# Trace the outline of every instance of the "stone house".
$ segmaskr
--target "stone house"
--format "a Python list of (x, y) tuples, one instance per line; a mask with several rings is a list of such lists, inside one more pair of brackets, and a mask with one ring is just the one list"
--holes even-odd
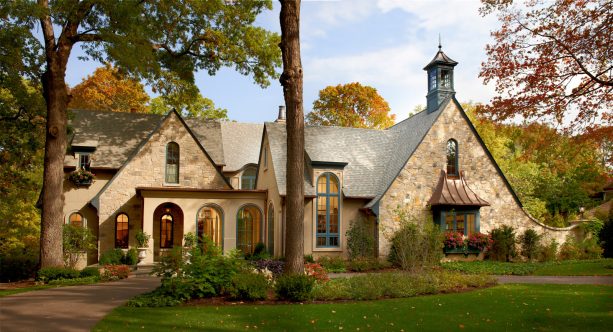
[[(77, 110), (72, 111), (70, 148), (65, 158), (65, 222), (86, 226), (98, 237), (98, 252), (87, 258), (87, 264), (95, 263), (101, 253), (111, 249), (136, 247), (135, 234), (141, 230), (152, 235), (145, 264), (156, 261), (164, 252), (182, 244), (187, 232), (208, 236), (226, 251), (237, 248), (246, 253), (252, 252), (257, 243), (263, 243), (273, 256), (284, 256), (285, 212), (286, 129), (284, 121), (284, 110), (281, 106), (278, 120), (261, 125), (198, 119), (184, 119), (174, 110), (164, 116), (147, 114), (117, 113)], [(390, 236), (398, 227), (397, 214), (400, 209), (409, 217), (422, 222), (434, 222), (444, 230), (455, 230), (468, 235), (474, 232), (487, 232), (502, 225), (514, 226), (520, 232), (530, 227), (561, 244), (574, 228), (557, 229), (544, 225), (530, 217), (455, 97), (453, 74), (456, 63), (439, 50), (434, 58), (425, 68), (428, 79), (427, 109), (385, 130), (311, 126), (305, 127), (305, 186), (304, 253), (314, 255), (346, 255), (346, 233), (351, 223), (365, 218), (371, 226), (380, 257), (388, 253)], [(81, 183), (69, 180), (69, 175), (77, 169), (87, 169), (96, 174), (94, 182)]]

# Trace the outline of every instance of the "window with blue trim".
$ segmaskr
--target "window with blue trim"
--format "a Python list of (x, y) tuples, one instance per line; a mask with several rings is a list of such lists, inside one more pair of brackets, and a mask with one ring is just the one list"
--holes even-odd
[(338, 179), (332, 173), (325, 173), (320, 176), (317, 182), (317, 215), (316, 238), (316, 245), (318, 248), (335, 247), (339, 247), (340, 243), (340, 233), (339, 204), (340, 200), (339, 185)]
[(252, 254), (256, 244), (260, 242), (262, 238), (262, 218), (260, 209), (255, 206), (249, 205), (241, 208), (238, 213), (237, 218), (237, 248), (245, 254)]
[(456, 210), (441, 211), (441, 230), (446, 231), (452, 231), (459, 232), (467, 236), (473, 233), (476, 233), (480, 231), (479, 212), (478, 210), (470, 210), (468, 211)]
[(167, 144), (166, 153), (166, 170), (165, 183), (179, 183), (179, 169), (180, 151), (179, 146), (176, 142), (171, 142)]
[(455, 176), (459, 176), (458, 169), (458, 145), (457, 140), (451, 139), (447, 141), (446, 156), (447, 162), (446, 167), (447, 171), (447, 175)]
[(217, 208), (210, 206), (206, 206), (201, 208), (198, 214), (197, 219), (197, 236), (199, 245), (203, 245), (205, 236), (210, 240), (214, 242), (217, 246), (221, 247), (223, 234), (222, 229), (221, 212)]

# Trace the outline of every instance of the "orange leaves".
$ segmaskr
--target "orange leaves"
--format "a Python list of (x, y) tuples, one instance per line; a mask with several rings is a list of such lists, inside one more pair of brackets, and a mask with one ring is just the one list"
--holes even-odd
[(71, 90), (72, 98), (68, 108), (85, 109), (105, 110), (117, 112), (131, 112), (144, 113), (149, 111), (147, 104), (149, 101), (149, 96), (144, 90), (143, 86), (139, 81), (126, 77), (115, 68), (109, 65), (96, 69), (93, 75), (89, 76)]
[(312, 111), (306, 117), (307, 124), (318, 125), (350, 127), (363, 128), (384, 129), (393, 125), (395, 119), (395, 115), (389, 114), (390, 110), (388, 103), (378, 94), (375, 88), (368, 86), (363, 86), (357, 82), (341, 85), (329, 86), (319, 92), (319, 99), (314, 102)]

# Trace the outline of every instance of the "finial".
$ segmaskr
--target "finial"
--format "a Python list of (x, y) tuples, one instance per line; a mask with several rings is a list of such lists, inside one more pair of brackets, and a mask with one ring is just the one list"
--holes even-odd
[(441, 36), (439, 32), (439, 42), (438, 47), (440, 51), (442, 49), (441, 42)]

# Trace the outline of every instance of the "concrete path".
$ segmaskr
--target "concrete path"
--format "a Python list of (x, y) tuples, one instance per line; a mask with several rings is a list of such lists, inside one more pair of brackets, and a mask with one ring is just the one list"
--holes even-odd
[(521, 276), (505, 275), (503, 276), (495, 276), (499, 283), (503, 284), (512, 283), (535, 284), (580, 284), (603, 285), (613, 285), (613, 276)]
[(90, 331), (93, 326), (113, 309), (123, 304), (129, 299), (139, 294), (151, 291), (160, 285), (160, 278), (140, 275), (119, 281), (89, 285), (64, 287), (21, 293), (0, 298), (0, 332), (25, 331)]

